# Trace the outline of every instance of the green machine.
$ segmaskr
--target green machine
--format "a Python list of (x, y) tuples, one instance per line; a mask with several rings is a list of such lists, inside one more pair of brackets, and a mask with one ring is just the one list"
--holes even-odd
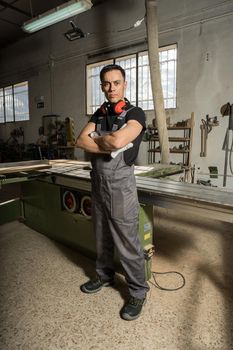
[[(95, 238), (91, 216), (91, 195), (90, 180), (70, 178), (70, 176), (52, 175), (40, 180), (32, 181), (22, 184), (21, 190), (22, 210), (23, 208), (22, 218), (25, 224), (37, 231), (44, 234), (50, 238), (72, 247), (91, 258), (95, 258)], [(153, 225), (152, 221), (153, 215), (153, 207), (150, 205), (145, 205), (141, 204), (139, 218), (139, 235), (142, 246), (144, 250), (145, 260), (145, 267), (148, 280), (151, 276), (151, 258), (153, 254), (153, 247), (152, 243), (153, 237)], [(117, 256), (116, 258), (116, 264), (119, 266)]]
[[(94, 229), (91, 217), (91, 193), (90, 170), (90, 163), (86, 162), (71, 160), (55, 160), (53, 161), (35, 161), (4, 164), (0, 165), (0, 181), (0, 185), (15, 182), (20, 182), (21, 192), (20, 198), (12, 202), (0, 205), (0, 217), (4, 218), (0, 223), (6, 222), (10, 219), (16, 219), (20, 218), (26, 225), (56, 241), (72, 247), (78, 250), (82, 253), (92, 258), (96, 257)], [(144, 253), (145, 259), (145, 266), (147, 279), (151, 278), (151, 258), (153, 254), (153, 210), (154, 196), (152, 201), (151, 191), (154, 187), (153, 178), (160, 176), (164, 173), (177, 171), (174, 167), (164, 170), (164, 167), (157, 165), (157, 167), (153, 166), (135, 167), (135, 175), (137, 175), (137, 185), (140, 205), (139, 220), (139, 236)], [(116, 256), (116, 264), (120, 266), (119, 261)], [(144, 186), (149, 189), (144, 190)]]

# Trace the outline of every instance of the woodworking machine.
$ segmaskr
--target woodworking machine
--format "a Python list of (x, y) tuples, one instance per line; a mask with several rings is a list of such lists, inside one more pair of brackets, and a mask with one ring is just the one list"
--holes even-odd
[[(76, 248), (81, 252), (91, 257), (95, 257), (95, 239), (91, 215), (91, 198), (90, 163), (71, 160), (55, 160), (51, 161), (35, 161), (4, 164), (0, 164), (0, 186), (20, 181), (21, 195), (17, 198), (6, 201), (0, 200), (0, 224), (11, 220), (20, 219), (27, 225), (37, 231), (42, 233), (55, 240)], [(163, 166), (159, 164), (148, 166), (135, 166), (136, 181), (140, 205), (139, 222), (139, 237), (144, 250), (147, 279), (151, 274), (151, 257), (153, 253), (153, 205), (159, 206), (174, 210), (181, 210), (185, 214), (189, 213), (226, 221), (233, 222), (233, 191), (219, 189), (193, 184), (177, 182), (167, 178), (163, 179), (157, 179), (162, 176), (181, 172), (180, 166)]]
[[(43, 163), (38, 163), (38, 167), (32, 162), (19, 165), (19, 172), (17, 173), (17, 166), (3, 164), (0, 168), (3, 183), (5, 184), (19, 181), (21, 184), (21, 194), (20, 199), (14, 202), (5, 203), (5, 213), (1, 211), (2, 215), (9, 216), (9, 210), (14, 213), (18, 209), (20, 213), (19, 216), (24, 223), (35, 230), (44, 234), (50, 238), (76, 248), (84, 254), (94, 258), (95, 256), (95, 238), (92, 220), (91, 219), (91, 201), (90, 162), (58, 160), (52, 161), (43, 168)], [(140, 203), (139, 220), (139, 237), (144, 251), (147, 280), (151, 274), (151, 258), (153, 254), (153, 206), (149, 204)], [(148, 171), (152, 174), (154, 167), (136, 167), (135, 173), (145, 175)], [(160, 173), (164, 171), (161, 169), (157, 171)], [(118, 260), (116, 255), (116, 264), (118, 264)]]
[[(68, 167), (64, 162), (55, 164), (50, 171), (50, 175), (42, 178), (38, 181), (25, 182), (22, 184), (23, 216), (25, 224), (55, 240), (59, 241), (67, 245), (73, 246), (86, 255), (95, 258), (95, 238), (91, 216), (91, 194), (90, 171), (89, 166), (83, 163), (75, 164), (68, 164)], [(139, 217), (139, 237), (145, 253), (147, 278), (150, 278), (151, 265), (152, 245), (153, 234), (152, 230), (153, 226), (152, 219), (153, 217), (152, 206), (148, 205), (141, 205)]]

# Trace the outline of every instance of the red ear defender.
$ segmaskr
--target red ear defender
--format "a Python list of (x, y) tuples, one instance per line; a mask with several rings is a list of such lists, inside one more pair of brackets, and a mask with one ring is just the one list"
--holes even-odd
[(123, 108), (124, 108), (126, 104), (125, 100), (123, 100), (119, 101), (115, 106), (114, 109), (116, 114), (121, 114), (123, 112)]

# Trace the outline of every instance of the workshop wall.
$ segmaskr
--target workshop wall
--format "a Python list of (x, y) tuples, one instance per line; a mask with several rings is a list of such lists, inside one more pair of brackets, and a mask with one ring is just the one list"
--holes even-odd
[[(29, 80), (30, 98), (30, 121), (21, 123), (10, 123), (0, 126), (0, 138), (6, 140), (11, 130), (22, 125), (25, 132), (25, 143), (31, 143), (36, 141), (38, 137), (38, 130), (43, 115), (54, 113), (60, 115), (62, 119), (66, 117), (73, 117), (75, 121), (75, 131), (77, 135), (89, 118), (85, 114), (85, 65), (97, 61), (135, 52), (139, 50), (147, 49), (145, 22), (138, 27), (127, 31), (118, 31), (130, 27), (145, 15), (144, 1), (138, 0), (120, 0), (116, 2), (107, 1), (78, 16), (76, 22), (83, 31), (91, 34), (85, 38), (70, 42), (62, 35), (71, 27), (68, 20), (29, 36), (8, 48), (1, 51), (0, 58), (0, 87), (25, 80)], [(233, 25), (233, 1), (215, 0), (205, 0), (201, 1), (189, 0), (159, 0), (159, 42), (161, 46), (177, 43), (178, 47), (177, 90), (177, 108), (173, 110), (168, 110), (167, 114), (173, 123), (190, 117), (191, 112), (195, 113), (194, 141), (192, 151), (192, 163), (196, 169), (196, 178), (209, 179), (209, 166), (217, 166), (219, 174), (223, 174), (225, 152), (222, 147), (228, 124), (228, 117), (220, 117), (220, 107), (227, 102), (233, 103), (232, 96), (233, 71), (231, 70), (233, 53), (232, 37)], [(200, 157), (200, 129), (201, 119), (205, 119), (207, 113), (210, 117), (218, 116), (220, 124), (209, 133), (207, 143), (207, 157)], [(222, 186), (222, 175), (216, 179), (211, 179), (214, 185)], [(42, 96), (44, 100), (44, 108), (37, 109), (37, 102)], [(227, 187), (233, 187), (233, 176), (227, 178)], [(140, 149), (143, 154), (139, 159), (145, 159), (145, 142)], [(76, 155), (79, 159), (84, 157), (82, 150), (77, 150)], [(147, 112), (148, 124), (153, 118), (153, 112)]]

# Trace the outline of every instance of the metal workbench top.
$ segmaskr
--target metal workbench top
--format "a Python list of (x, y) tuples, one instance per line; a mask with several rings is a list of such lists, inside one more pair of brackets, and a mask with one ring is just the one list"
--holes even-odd
[[(161, 179), (138, 175), (149, 173), (153, 170), (153, 166), (135, 166), (136, 183), (139, 195), (140, 202), (159, 206), (176, 210), (182, 210), (183, 212), (187, 212), (225, 221), (233, 222), (233, 191), (225, 188), (217, 188), (206, 186), (175, 181), (165, 178)], [(71, 178), (76, 179), (80, 187), (84, 185), (84, 189), (90, 189), (89, 178), (90, 180), (90, 163), (88, 162), (52, 161), (52, 169), (49, 170), (54, 174)], [(58, 184), (62, 184), (58, 179)], [(85, 185), (86, 181), (89, 185)], [(72, 186), (72, 181), (69, 185)]]
[[(233, 191), (228, 189), (218, 188), (175, 181), (165, 178), (160, 179), (151, 177), (153, 170), (153, 166), (135, 166), (136, 183), (140, 202), (172, 209), (176, 210), (180, 209), (184, 212), (190, 212), (229, 222), (233, 222)], [(85, 161), (65, 160), (54, 160), (52, 161), (46, 161), (45, 167), (37, 170), (43, 174), (43, 180), (50, 179), (55, 185), (65, 186), (76, 189), (91, 191), (90, 176), (90, 163)], [(26, 162), (21, 169), (25, 171), (28, 165), (33, 165)], [(149, 177), (145, 176), (149, 173)], [(40, 166), (43, 166), (40, 161)]]

